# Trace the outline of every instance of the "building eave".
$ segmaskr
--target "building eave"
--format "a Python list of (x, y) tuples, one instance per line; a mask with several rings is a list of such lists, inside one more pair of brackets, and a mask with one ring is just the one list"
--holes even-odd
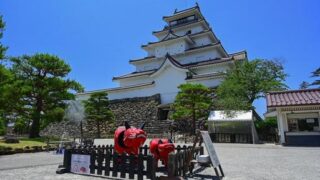
[(146, 70), (148, 71), (135, 72), (128, 74), (116, 77), (113, 77), (112, 81), (117, 81), (123, 79), (134, 78), (143, 76), (147, 76), (151, 74), (155, 71), (157, 70)]
[[(221, 43), (220, 41), (216, 43), (207, 44), (202, 46), (201, 46), (190, 48), (186, 50), (185, 51), (185, 52), (173, 55), (171, 56), (175, 57), (180, 55), (184, 55), (186, 53), (196, 52), (199, 51), (211, 48), (214, 48), (222, 44)], [(154, 56), (150, 56), (152, 57), (147, 57), (139, 59), (131, 60), (128, 62), (131, 64), (137, 64), (145, 62), (151, 61), (155, 59), (160, 59), (162, 58), (158, 58)]]
[(210, 27), (208, 23), (203, 19), (198, 19), (196, 20), (190, 21), (190, 22), (178, 25), (172, 26), (165, 26), (165, 28), (161, 30), (157, 31), (153, 31), (152, 34), (158, 37), (159, 36), (165, 34), (170, 30), (176, 30), (184, 28), (188, 28), (186, 27), (195, 25), (199, 24), (202, 24), (205, 29), (210, 29)]
[(121, 87), (105, 89), (91, 91), (87, 91), (82, 93), (78, 93), (75, 95), (79, 96), (84, 95), (88, 95), (98, 92), (105, 92), (109, 93), (110, 92), (119, 91), (135, 89), (143, 87), (146, 87), (154, 85), (155, 83), (153, 80), (152, 82), (144, 83), (133, 85)]
[(185, 39), (186, 41), (187, 42), (193, 44), (194, 42), (191, 38), (190, 36), (192, 36), (192, 33), (191, 35), (187, 35), (181, 36), (174, 38), (172, 38), (160, 41), (154, 42), (149, 42), (148, 44), (144, 45), (143, 45), (140, 47), (146, 50), (148, 50), (150, 48), (154, 47), (155, 45), (164, 44), (176, 41), (181, 39)]
[(170, 65), (176, 69), (181, 71), (188, 72), (189, 72), (189, 70), (177, 61), (171, 56), (168, 54), (165, 56), (165, 60), (157, 70), (158, 71), (156, 71), (151, 74), (150, 73), (150, 77), (152, 77), (156, 76), (161, 73), (166, 66), (166, 65)]
[(213, 33), (211, 29), (208, 30), (205, 30), (197, 33), (184, 35), (182, 36), (178, 36), (178, 37), (165, 40), (154, 42), (150, 42), (147, 44), (140, 46), (145, 49), (146, 49), (150, 48), (155, 45), (161, 44), (162, 43), (166, 43), (170, 41), (174, 41), (179, 39), (186, 38), (190, 43), (194, 43), (192, 39), (194, 37), (207, 34), (211, 34), (214, 38)]
[(179, 11), (175, 10), (174, 14), (169, 16), (163, 16), (163, 18), (162, 18), (165, 22), (169, 22), (179, 18), (183, 17), (188, 14), (192, 15), (193, 14), (197, 15), (201, 18), (203, 18), (203, 16), (198, 5), (195, 6), (190, 8), (189, 8)]

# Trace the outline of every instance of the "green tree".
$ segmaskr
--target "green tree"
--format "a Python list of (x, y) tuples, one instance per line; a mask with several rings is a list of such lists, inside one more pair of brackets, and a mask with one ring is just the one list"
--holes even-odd
[(307, 89), (310, 85), (308, 82), (304, 81), (300, 84), (299, 90), (300, 89)]
[[(0, 16), (0, 40), (3, 36), (3, 32), (5, 28), (5, 22), (3, 20), (1, 14)], [(6, 48), (0, 41), (0, 60), (3, 59), (4, 59), (5, 55), (5, 51), (7, 50), (7, 46)]]
[(287, 86), (283, 83), (287, 75), (284, 73), (284, 69), (281, 63), (277, 61), (258, 59), (250, 61), (240, 61), (236, 62), (234, 67), (227, 72), (225, 80), (221, 83), (216, 92), (217, 98), (217, 102), (216, 106), (221, 109), (228, 110), (248, 110), (253, 109), (253, 102), (257, 99), (264, 97), (265, 93), (276, 90), (284, 90)]
[(44, 118), (53, 111), (58, 108), (65, 108), (65, 100), (74, 99), (74, 94), (69, 90), (74, 90), (79, 92), (83, 90), (82, 86), (75, 81), (65, 78), (71, 70), (70, 66), (61, 59), (56, 56), (45, 54), (36, 54), (32, 56), (23, 55), (23, 56), (10, 59), (12, 63), (11, 71), (13, 72), (15, 80), (12, 86), (14, 87), (11, 96), (17, 98), (17, 106), (15, 107), (21, 116), (23, 113), (25, 119), (32, 119), (31, 128), (29, 134), (29, 138), (39, 137), (40, 126)]
[(191, 133), (195, 134), (196, 130), (196, 121), (201, 119), (202, 118), (207, 118), (208, 116), (211, 105), (212, 105), (211, 90), (205, 86), (201, 84), (182, 84), (178, 87), (180, 90), (177, 95), (172, 107), (174, 111), (172, 115), (171, 116), (172, 119), (177, 120), (187, 120), (192, 123), (192, 129), (193, 131)]
[(90, 121), (95, 123), (97, 130), (97, 138), (101, 138), (101, 126), (103, 123), (107, 123), (109, 125), (113, 126), (114, 118), (114, 116), (112, 112), (109, 107), (108, 93), (104, 92), (97, 92), (92, 94), (88, 100), (84, 101), (85, 109), (85, 113), (88, 123), (90, 123)]
[[(312, 77), (318, 78), (319, 76), (320, 78), (320, 68), (316, 69), (313, 73), (312, 71)], [(320, 88), (320, 79), (316, 79), (313, 83), (310, 84), (313, 86), (319, 86)]]
[[(7, 92), (10, 90), (9, 87), (10, 83), (12, 79), (12, 75), (10, 71), (3, 65), (3, 60), (5, 57), (5, 51), (8, 49), (0, 42), (0, 135), (2, 135), (5, 133), (6, 129), (6, 118), (5, 120), (6, 115), (5, 112), (7, 112), (11, 109), (9, 109), (7, 107), (8, 102), (12, 99), (8, 99), (6, 96)], [(2, 16), (0, 14), (0, 40), (3, 36), (3, 32), (5, 28), (5, 23), (3, 20)]]

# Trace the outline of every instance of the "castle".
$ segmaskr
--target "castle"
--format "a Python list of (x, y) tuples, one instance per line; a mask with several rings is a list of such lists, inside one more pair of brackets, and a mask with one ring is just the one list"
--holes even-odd
[(174, 100), (178, 92), (178, 85), (185, 83), (199, 83), (211, 88), (215, 88), (223, 81), (226, 71), (234, 65), (235, 61), (246, 59), (247, 55), (245, 51), (238, 52), (230, 54), (226, 51), (221, 43), (202, 14), (198, 5), (194, 7), (179, 11), (175, 10), (173, 15), (162, 17), (167, 24), (162, 30), (151, 32), (158, 40), (155, 42), (150, 42), (140, 47), (148, 53), (146, 57), (130, 60), (129, 63), (135, 67), (135, 71), (121, 76), (114, 77), (113, 81), (118, 83), (120, 87), (85, 92), (77, 94), (77, 100), (84, 100), (88, 98), (92, 92), (106, 91), (110, 100), (110, 106), (114, 113), (118, 124), (125, 120), (131, 121), (131, 124), (136, 125), (142, 122), (147, 122), (145, 130), (154, 133), (159, 133), (165, 131), (168, 127), (168, 114), (170, 109), (170, 105)]

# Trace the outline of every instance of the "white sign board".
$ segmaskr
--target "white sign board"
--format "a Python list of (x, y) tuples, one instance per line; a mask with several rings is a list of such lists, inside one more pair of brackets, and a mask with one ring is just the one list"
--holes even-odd
[(208, 153), (210, 157), (212, 164), (214, 168), (218, 167), (220, 164), (218, 157), (214, 148), (213, 143), (208, 133), (208, 131), (201, 131), (201, 134), (206, 147)]
[(72, 153), (71, 162), (71, 172), (76, 173), (85, 174), (89, 174), (90, 172), (90, 155), (73, 154)]

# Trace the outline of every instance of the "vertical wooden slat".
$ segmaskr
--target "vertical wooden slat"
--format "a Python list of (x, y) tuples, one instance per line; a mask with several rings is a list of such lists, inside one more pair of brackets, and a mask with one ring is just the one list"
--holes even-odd
[(174, 154), (173, 152), (169, 154), (168, 163), (168, 177), (172, 177), (176, 176), (176, 162), (175, 164), (176, 160), (176, 154)]
[(90, 158), (90, 174), (95, 174), (95, 164), (96, 156), (95, 149), (91, 147), (90, 146), (90, 151), (89, 151), (91, 155)]
[(102, 169), (103, 155), (103, 149), (101, 149), (101, 146), (98, 146), (97, 153), (97, 162), (98, 166), (97, 169), (97, 173), (98, 175), (102, 175)]
[(66, 167), (66, 172), (70, 172), (71, 168), (71, 163), (72, 149), (71, 150), (67, 149), (66, 149), (64, 153), (64, 159), (63, 164), (65, 169)]
[(140, 154), (138, 156), (138, 180), (143, 180), (143, 168), (144, 170), (143, 165), (143, 156), (144, 155)]
[(113, 172), (112, 170), (112, 175), (113, 177), (117, 177), (118, 167), (118, 154), (115, 152), (114, 151), (113, 158), (113, 167), (112, 168)]
[(144, 156), (147, 156), (148, 150), (148, 146), (146, 144), (144, 147)]
[(124, 152), (121, 156), (120, 171), (120, 176), (121, 178), (125, 178), (126, 176), (126, 158), (127, 156)]
[(108, 146), (107, 145), (106, 149), (105, 158), (105, 176), (109, 176), (110, 174), (110, 169), (111, 157), (112, 157), (110, 152), (108, 148), (107, 150)]
[(147, 178), (151, 178), (151, 174), (152, 164), (151, 158), (154, 158), (151, 156), (147, 156), (147, 170), (146, 168), (147, 173), (147, 175), (146, 173)]
[(137, 166), (136, 162), (135, 161), (135, 156), (131, 154), (129, 157), (129, 168), (130, 166), (129, 171), (129, 179), (134, 179), (134, 170), (135, 168), (133, 167)]

